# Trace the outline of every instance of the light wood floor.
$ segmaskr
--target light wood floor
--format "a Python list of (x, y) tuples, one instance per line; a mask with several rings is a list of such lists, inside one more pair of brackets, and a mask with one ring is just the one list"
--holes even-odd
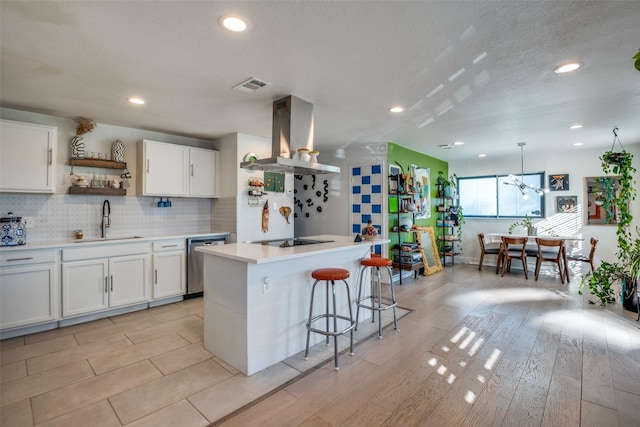
[(615, 308), (604, 309), (588, 304), (588, 298), (577, 295), (578, 278), (564, 286), (552, 275), (541, 276), (540, 281), (526, 280), (516, 271), (499, 278), (488, 266), (480, 273), (475, 266), (458, 265), (431, 276), (405, 280), (397, 290), (400, 306), (414, 310), (399, 321), (399, 333), (387, 326), (383, 339), (360, 339), (353, 357), (345, 353), (340, 356), (341, 371), (333, 371), (332, 362), (300, 374), (331, 355), (330, 349), (312, 352), (312, 360), (305, 362), (300, 354), (248, 378), (203, 350), (202, 299), (197, 299), (48, 332), (1, 341), (0, 426), (206, 426), (212, 423), (227, 426), (620, 426), (640, 426), (640, 322), (635, 322), (635, 315)]

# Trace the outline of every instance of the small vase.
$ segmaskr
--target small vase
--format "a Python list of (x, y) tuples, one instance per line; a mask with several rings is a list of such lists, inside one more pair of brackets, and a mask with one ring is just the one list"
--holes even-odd
[(120, 162), (124, 162), (124, 145), (119, 139), (112, 144), (112, 158), (111, 156), (112, 161)]
[(71, 158), (83, 159), (86, 158), (86, 154), (82, 136), (77, 135), (72, 138), (71, 144)]

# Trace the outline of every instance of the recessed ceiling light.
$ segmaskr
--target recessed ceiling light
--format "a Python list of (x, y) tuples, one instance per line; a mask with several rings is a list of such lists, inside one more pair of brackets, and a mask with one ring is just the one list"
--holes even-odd
[(483, 158), (487, 156), (486, 154), (479, 154), (478, 157)]
[(394, 106), (389, 108), (389, 111), (393, 113), (399, 113), (404, 111), (404, 108), (400, 106)]
[(455, 141), (454, 144), (455, 145), (459, 146), (460, 145), (464, 145), (464, 142), (462, 141)]
[(581, 124), (574, 124), (568, 127), (571, 129), (578, 129), (583, 127), (585, 125)]
[(581, 142), (577, 142), (572, 145), (574, 146), (581, 146), (584, 144)]
[(134, 104), (141, 105), (145, 104), (145, 101), (143, 99), (139, 98), (129, 98), (128, 100), (129, 102)]
[(568, 62), (570, 63), (561, 64), (554, 68), (553, 72), (558, 74), (562, 73), (566, 73), (574, 71), (581, 67), (583, 65), (579, 62)]
[(247, 24), (241, 19), (237, 17), (231, 16), (224, 16), (219, 19), (220, 25), (229, 30), (235, 32), (241, 32), (247, 29)]

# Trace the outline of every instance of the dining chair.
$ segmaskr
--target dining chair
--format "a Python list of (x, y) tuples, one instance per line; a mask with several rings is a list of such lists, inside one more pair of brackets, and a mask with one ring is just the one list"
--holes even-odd
[[(526, 248), (527, 238), (525, 237), (510, 237), (502, 236), (502, 272), (501, 276), (503, 277), (508, 268), (510, 269), (512, 259), (519, 259), (522, 263), (525, 277), (528, 281), (528, 271), (526, 258), (527, 258)], [(513, 248), (515, 244), (516, 248)]]
[(580, 254), (567, 254), (567, 259), (570, 261), (579, 261), (589, 263), (592, 273), (595, 269), (594, 264), (594, 258), (596, 247), (598, 240), (592, 237), (590, 240), (591, 248), (588, 256)]
[(560, 239), (546, 239), (537, 237), (536, 240), (538, 252), (535, 271), (535, 280), (538, 280), (540, 270), (542, 262), (552, 262), (558, 264), (558, 270), (561, 281), (564, 285), (564, 280), (565, 272), (563, 267), (564, 247), (564, 241)]
[(483, 261), (485, 254), (495, 255), (499, 255), (500, 253), (500, 248), (498, 247), (485, 247), (484, 237), (485, 237), (484, 233), (479, 233), (478, 236), (481, 251), (478, 270), (480, 271), (481, 270), (483, 265)]

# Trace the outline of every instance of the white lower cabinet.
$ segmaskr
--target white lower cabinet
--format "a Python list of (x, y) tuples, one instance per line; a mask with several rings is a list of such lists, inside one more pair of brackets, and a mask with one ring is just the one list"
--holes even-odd
[[(78, 248), (63, 250), (62, 277), (62, 316), (66, 317), (92, 313), (118, 307), (147, 302), (150, 298), (150, 280), (149, 276), (150, 264), (150, 256), (148, 252), (148, 246), (144, 244), (134, 244), (130, 245), (119, 245), (85, 248), (84, 252)], [(109, 257), (98, 257), (102, 251)], [(83, 257), (94, 257), (91, 259), (77, 259)]]
[(54, 250), (3, 252), (0, 256), (1, 261), (0, 278), (0, 330), (39, 324), (58, 320), (59, 313), (59, 274), (56, 251)]
[(153, 273), (152, 298), (156, 299), (180, 295), (184, 295), (186, 288), (186, 242), (183, 238), (179, 240), (170, 240), (153, 242)]

